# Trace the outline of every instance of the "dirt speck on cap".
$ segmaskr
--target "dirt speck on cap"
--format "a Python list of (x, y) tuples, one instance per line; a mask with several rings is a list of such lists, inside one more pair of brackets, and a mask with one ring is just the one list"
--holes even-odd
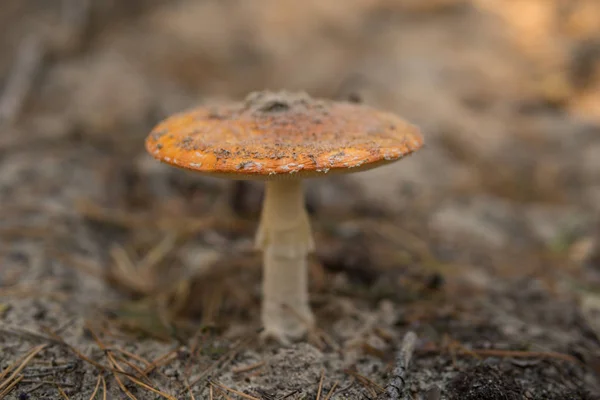
[[(305, 112), (310, 108), (320, 108), (316, 106), (323, 101), (313, 100), (306, 92), (296, 92), (298, 93), (283, 91), (278, 92), (264, 91), (257, 91), (249, 94), (246, 98), (244, 104), (247, 109), (251, 111), (254, 115), (259, 116), (262, 114), (267, 114), (283, 112)], [(321, 105), (321, 109), (324, 107)]]

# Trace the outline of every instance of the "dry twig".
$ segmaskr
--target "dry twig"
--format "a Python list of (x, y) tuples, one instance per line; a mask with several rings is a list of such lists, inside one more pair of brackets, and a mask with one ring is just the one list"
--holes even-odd
[[(393, 376), (389, 384), (387, 385), (385, 394), (389, 400), (397, 400), (404, 397), (403, 396), (406, 384), (406, 380), (405, 380), (407, 372), (414, 350), (417, 338), (416, 334), (410, 330), (404, 336), (401, 347), (397, 354), (396, 361), (396, 365), (393, 372)], [(385, 398), (382, 394), (381, 399)]]

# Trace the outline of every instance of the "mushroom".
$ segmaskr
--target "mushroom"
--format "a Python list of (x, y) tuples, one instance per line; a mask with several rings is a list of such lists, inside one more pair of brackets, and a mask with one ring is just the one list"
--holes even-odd
[(423, 145), (423, 139), (418, 129), (395, 115), (358, 104), (314, 99), (303, 93), (273, 92), (253, 92), (242, 102), (200, 107), (169, 117), (154, 128), (146, 140), (146, 150), (157, 159), (170, 165), (212, 176), (241, 180), (265, 180), (266, 191), (255, 244), (263, 253), (263, 294), (262, 311), (263, 335), (285, 343), (302, 337), (315, 323), (309, 303), (308, 288), (307, 255), (315, 248), (304, 200), (302, 180), (309, 178), (363, 171), (394, 162), (414, 152)]

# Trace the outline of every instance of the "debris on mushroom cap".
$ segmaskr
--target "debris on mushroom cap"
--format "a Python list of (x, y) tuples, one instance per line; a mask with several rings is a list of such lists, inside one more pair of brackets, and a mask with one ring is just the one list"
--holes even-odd
[(424, 144), (419, 129), (391, 113), (379, 111), (366, 106), (351, 103), (314, 99), (305, 93), (272, 92), (264, 91), (251, 93), (244, 102), (201, 107), (169, 117), (154, 128), (146, 140), (146, 148), (155, 158), (175, 166), (210, 174), (242, 179), (269, 179), (275, 176), (313, 177), (336, 172), (340, 173), (364, 170), (395, 161), (419, 149)]

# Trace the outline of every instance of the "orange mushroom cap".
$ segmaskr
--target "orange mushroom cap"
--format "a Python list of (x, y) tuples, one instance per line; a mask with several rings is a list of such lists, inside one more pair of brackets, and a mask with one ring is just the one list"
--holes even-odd
[(418, 150), (424, 144), (419, 129), (391, 113), (379, 111), (369, 107), (352, 103), (312, 99), (306, 93), (268, 92), (253, 92), (242, 102), (210, 106), (204, 106), (171, 116), (156, 126), (146, 139), (146, 147), (149, 153), (161, 161), (182, 168), (233, 179), (271, 179), (287, 177), (301, 178), (322, 176), (328, 173), (346, 173), (369, 169), (395, 161)]

